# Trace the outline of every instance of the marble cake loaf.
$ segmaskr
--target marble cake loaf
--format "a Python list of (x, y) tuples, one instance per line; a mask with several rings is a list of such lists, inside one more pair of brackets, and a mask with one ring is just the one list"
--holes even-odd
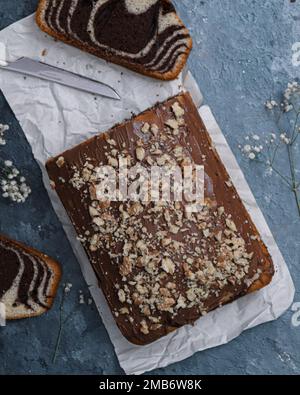
[(0, 302), (5, 305), (6, 315), (7, 320), (26, 318), (40, 315), (51, 308), (61, 276), (61, 270), (59, 264), (47, 256), (38, 251), (28, 247), (18, 242), (11, 240), (0, 234)]
[[(51, 182), (58, 194), (83, 244), (118, 326), (126, 338), (133, 343), (143, 345), (154, 341), (181, 326), (192, 323), (212, 310), (241, 296), (260, 289), (270, 282), (274, 273), (273, 263), (269, 254), (211, 142), (209, 135), (189, 94), (182, 94), (152, 108), (126, 122), (116, 126), (106, 133), (95, 137), (48, 161), (46, 165)], [(98, 192), (101, 184), (101, 166), (111, 165), (120, 175), (119, 160), (126, 160), (129, 171), (138, 163), (148, 170), (154, 166), (177, 166), (182, 169), (189, 164), (203, 165), (205, 172), (205, 204), (195, 213), (188, 211), (189, 205), (184, 201), (134, 201), (130, 200), (118, 201), (103, 200)], [(143, 190), (148, 180), (144, 176)]]
[(69, 44), (73, 45), (104, 59), (126, 67), (135, 71), (158, 79), (169, 80), (176, 78), (184, 66), (192, 47), (192, 40), (188, 31), (178, 16), (174, 7), (169, 0), (40, 0), (36, 18), (38, 24), (41, 29), (52, 36)]

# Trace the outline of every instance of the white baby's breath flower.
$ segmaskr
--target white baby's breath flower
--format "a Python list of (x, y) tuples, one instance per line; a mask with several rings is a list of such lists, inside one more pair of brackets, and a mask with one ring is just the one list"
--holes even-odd
[(263, 149), (263, 146), (254, 146), (253, 149), (256, 153), (260, 153)]
[(7, 198), (14, 202), (19, 203), (24, 203), (29, 195), (30, 195), (31, 191), (30, 187), (26, 184), (26, 180), (24, 176), (19, 176), (20, 174), (19, 170), (16, 168), (11, 160), (4, 160), (4, 166), (0, 166), (0, 175), (2, 195), (3, 198)]
[(286, 89), (283, 94), (283, 99), (284, 97), (283, 103), (281, 103), (283, 110), (286, 113), (290, 112), (294, 107), (292, 103), (295, 96), (300, 94), (300, 86), (297, 81), (294, 81), (290, 83), (289, 82)]
[(271, 165), (271, 164), (267, 166), (265, 173), (267, 176), (271, 176), (273, 173), (273, 169)]
[[(269, 100), (265, 103), (266, 109), (273, 110), (275, 106), (279, 108), (276, 112), (281, 112), (279, 119), (276, 115), (277, 136), (274, 132), (261, 138), (257, 135), (251, 135), (251, 142), (248, 136), (244, 139), (248, 140), (247, 144), (241, 145), (239, 147), (244, 156), (251, 161), (258, 159), (260, 163), (265, 164), (265, 175), (270, 176), (275, 173), (289, 185), (294, 194), (297, 205), (298, 212), (300, 217), (300, 198), (299, 194), (300, 190), (299, 178), (300, 172), (293, 160), (291, 155), (293, 148), (297, 146), (296, 141), (298, 137), (295, 133), (300, 133), (300, 125), (296, 125), (299, 119), (300, 107), (300, 84), (296, 81), (287, 84), (287, 87), (282, 94), (282, 101), (279, 103), (273, 100)], [(283, 151), (288, 151), (289, 166), (291, 171), (291, 177), (287, 176), (285, 170), (280, 168), (277, 159), (280, 151), (279, 148)], [(279, 131), (284, 117), (289, 123), (291, 130), (283, 131)], [(286, 145), (285, 149), (280, 148), (280, 144)], [(285, 114), (291, 112), (291, 114)], [(287, 165), (285, 163), (283, 167)]]
[(81, 292), (79, 295), (79, 304), (85, 304), (85, 299), (83, 294)]
[(290, 140), (287, 135), (286, 133), (281, 133), (280, 136), (281, 141), (285, 144), (290, 144)]
[(288, 113), (289, 112), (293, 110), (293, 105), (291, 104), (286, 104), (284, 108), (284, 112)]
[(269, 100), (265, 103), (265, 107), (270, 110), (272, 110), (276, 107), (278, 107), (278, 103), (274, 100)]
[(251, 146), (248, 144), (244, 146), (243, 149), (244, 153), (248, 153), (251, 152)]
[(66, 283), (64, 287), (64, 293), (69, 293), (70, 292), (73, 285), (70, 283)]
[(4, 165), (8, 167), (12, 167), (13, 163), (13, 162), (9, 160), (5, 160), (7, 161), (4, 161)]

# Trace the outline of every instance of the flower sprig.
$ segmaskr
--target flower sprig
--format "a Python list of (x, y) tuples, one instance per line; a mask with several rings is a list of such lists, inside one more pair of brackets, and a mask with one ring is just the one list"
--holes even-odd
[(65, 283), (64, 285), (63, 292), (59, 309), (60, 310), (59, 321), (59, 328), (57, 337), (55, 347), (54, 353), (52, 359), (52, 363), (55, 363), (57, 357), (62, 336), (63, 328), (64, 323), (68, 320), (69, 316), (66, 319), (64, 316), (64, 306), (65, 300), (67, 296), (70, 292), (72, 287), (72, 283)]
[[(290, 82), (282, 95), (282, 99), (280, 103), (272, 99), (268, 100), (265, 104), (266, 109), (271, 112), (275, 117), (276, 131), (269, 134), (266, 138), (262, 138), (256, 134), (250, 136), (246, 136), (246, 144), (239, 146), (243, 154), (248, 160), (265, 165), (269, 174), (276, 173), (280, 178), (290, 189), (294, 195), (299, 215), (300, 217), (300, 181), (297, 176), (298, 171), (295, 156), (295, 150), (300, 132), (300, 86), (297, 81)], [(288, 160), (288, 172), (286, 173), (279, 168), (277, 163), (278, 153), (283, 147), (286, 151)]]
[[(19, 170), (16, 168), (11, 160), (5, 160), (1, 159), (1, 152), (0, 154), (0, 189), (2, 197), (9, 199), (14, 202), (19, 203), (24, 203), (31, 192), (31, 188), (27, 185), (25, 177), (21, 175)], [(9, 129), (9, 125), (0, 124), (0, 146), (6, 145), (5, 134)]]
[(73, 287), (72, 283), (68, 283), (63, 284), (63, 288), (61, 300), (59, 308), (59, 326), (55, 346), (54, 352), (52, 358), (52, 363), (55, 363), (58, 356), (63, 333), (64, 327), (82, 305), (86, 305), (90, 306), (92, 303), (92, 299), (89, 297), (86, 299), (82, 290), (79, 290), (78, 299), (78, 303), (76, 303), (73, 309), (67, 314), (65, 310), (65, 305), (66, 299), (70, 293)]
[(20, 171), (14, 166), (13, 162), (9, 160), (5, 160), (0, 165), (0, 186), (2, 193), (2, 198), (7, 198), (14, 202), (19, 203), (24, 203), (31, 192), (31, 188), (27, 185), (25, 176), (20, 175)]

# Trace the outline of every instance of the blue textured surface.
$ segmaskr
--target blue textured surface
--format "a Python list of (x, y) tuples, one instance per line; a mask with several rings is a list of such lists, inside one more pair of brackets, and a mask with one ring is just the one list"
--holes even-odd
[[(288, 264), (296, 286), (296, 301), (300, 301), (299, 289), (300, 279), (300, 223), (293, 196), (276, 177), (268, 177), (260, 167), (251, 166), (242, 159), (238, 147), (247, 133), (270, 131), (275, 127), (262, 105), (270, 95), (276, 96), (288, 82), (300, 74), (300, 67), (293, 67), (291, 62), (293, 42), (300, 41), (300, 2), (292, 3), (288, 0), (238, 0), (176, 0), (178, 10), (191, 30), (194, 38), (194, 48), (189, 63), (190, 67), (201, 87), (206, 103), (210, 105), (229, 143), (237, 157), (271, 229)], [(64, 280), (72, 283), (73, 287), (65, 306), (66, 311), (76, 310), (64, 328), (60, 350), (55, 364), (51, 362), (58, 330), (60, 291), (54, 307), (48, 314), (38, 318), (11, 323), (0, 330), (0, 373), (74, 373), (111, 374), (121, 372), (111, 344), (94, 305), (78, 305), (78, 294), (81, 289), (87, 297), (88, 291), (73, 253), (52, 208), (42, 183), (40, 171), (32, 156), (30, 148), (20, 128), (4, 98), (0, 95), (0, 123), (8, 123), (12, 130), (7, 135), (8, 143), (2, 154), (13, 159), (18, 167), (23, 169), (33, 189), (32, 195), (24, 205), (16, 206), (0, 198), (0, 231), (40, 249), (63, 263), (64, 271)], [(300, 328), (291, 326), (291, 310), (276, 321), (262, 325), (244, 333), (229, 344), (199, 353), (186, 360), (155, 372), (157, 374), (269, 374), (300, 373)], [(0, 29), (32, 13), (35, 9), (38, 0), (1, 0), (0, 19)], [(282, 167), (288, 164), (284, 155), (280, 158)]]

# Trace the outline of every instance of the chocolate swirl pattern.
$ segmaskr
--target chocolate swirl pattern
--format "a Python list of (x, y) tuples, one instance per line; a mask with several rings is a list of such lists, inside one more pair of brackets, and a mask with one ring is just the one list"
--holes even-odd
[(104, 59), (120, 64), (146, 75), (162, 79), (172, 79), (176, 78), (184, 66), (192, 46), (192, 40), (189, 33), (178, 16), (174, 7), (169, 0), (40, 0), (39, 8), (37, 14), (37, 22), (41, 29), (61, 40), (78, 47)]
[(52, 303), (61, 274), (60, 269), (57, 263), (46, 256), (38, 252), (6, 238), (0, 235), (0, 302), (5, 304), (7, 319), (15, 319), (33, 316), (41, 314), (50, 308)]

